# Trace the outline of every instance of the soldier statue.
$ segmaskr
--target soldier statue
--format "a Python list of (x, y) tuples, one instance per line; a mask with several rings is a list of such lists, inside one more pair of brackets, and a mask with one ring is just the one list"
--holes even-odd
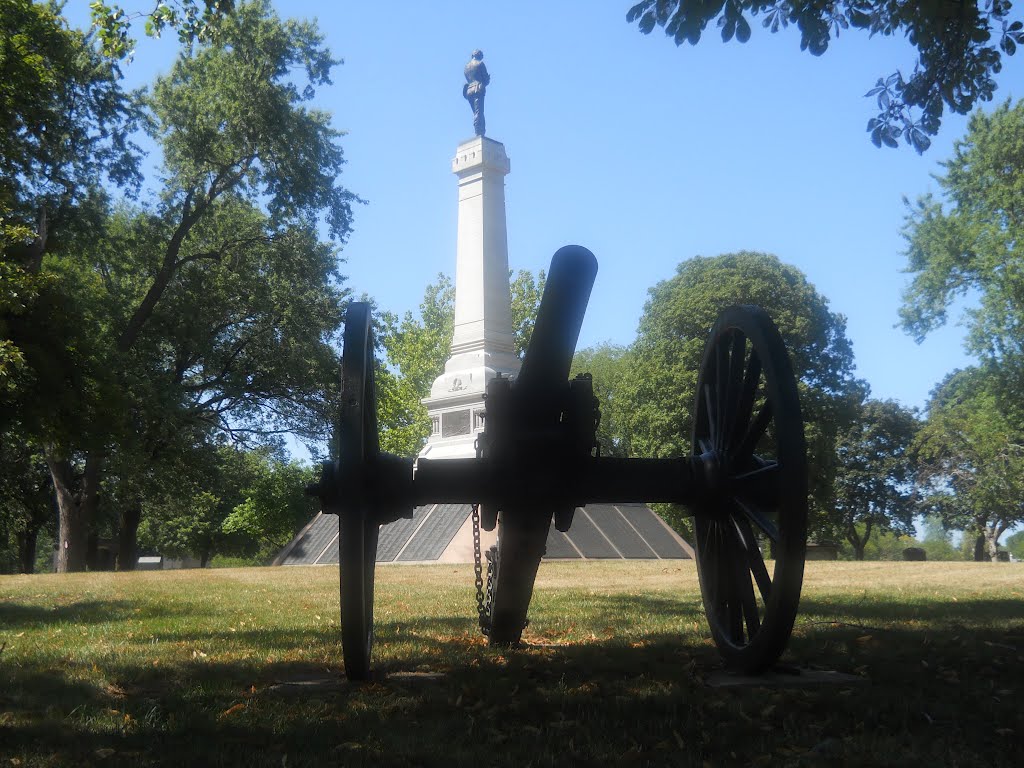
[(463, 95), (469, 103), (473, 111), (473, 124), (476, 135), (481, 136), (485, 134), (484, 100), (486, 88), (490, 81), (490, 77), (483, 61), (483, 53), (478, 49), (473, 51), (471, 59), (465, 68), (464, 72), (467, 83), (463, 87)]

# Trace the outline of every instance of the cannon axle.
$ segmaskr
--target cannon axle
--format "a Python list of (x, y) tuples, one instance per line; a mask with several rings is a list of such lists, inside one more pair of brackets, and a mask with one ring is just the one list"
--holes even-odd
[[(547, 464), (533, 471), (516, 471), (496, 460), (484, 458), (404, 460), (381, 453), (379, 465), (367, 468), (360, 497), (351, 492), (343, 504), (358, 505), (362, 497), (376, 508), (391, 510), (388, 516), (396, 520), (395, 510), (409, 512), (417, 506), (438, 503), (478, 503), (490, 506), (550, 506), (553, 500), (578, 506), (594, 503), (663, 502), (687, 505), (697, 514), (713, 514), (713, 510), (699, 503), (719, 494), (729, 479), (720, 472), (718, 458), (711, 452), (705, 455), (666, 459), (591, 457), (569, 464)], [(352, 489), (355, 484), (348, 482), (331, 467), (328, 479), (311, 490), (318, 495), (326, 493), (336, 498), (342, 497), (346, 488)]]

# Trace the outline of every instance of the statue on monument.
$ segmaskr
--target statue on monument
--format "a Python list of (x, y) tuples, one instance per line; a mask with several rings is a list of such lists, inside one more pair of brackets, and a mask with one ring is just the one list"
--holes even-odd
[(467, 83), (463, 87), (463, 95), (469, 103), (473, 111), (473, 123), (476, 136), (481, 136), (485, 135), (484, 99), (486, 88), (490, 81), (490, 77), (483, 61), (483, 53), (478, 49), (473, 51), (471, 59), (465, 68), (464, 72)]

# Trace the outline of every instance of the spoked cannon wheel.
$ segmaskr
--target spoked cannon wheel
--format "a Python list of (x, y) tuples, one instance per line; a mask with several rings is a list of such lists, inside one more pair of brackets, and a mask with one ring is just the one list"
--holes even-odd
[(369, 304), (353, 302), (348, 307), (343, 340), (341, 409), (337, 433), (340, 498), (338, 502), (339, 520), (340, 597), (342, 642), (346, 676), (351, 680), (369, 679), (373, 632), (374, 575), (379, 531), (378, 518), (366, 495), (367, 470), (375, 464), (380, 455), (374, 376), (373, 342)]
[(710, 494), (694, 508), (698, 573), (705, 609), (714, 640), (728, 667), (744, 673), (758, 673), (772, 666), (783, 652), (794, 625), (802, 583), (806, 546), (807, 510), (807, 472), (805, 443), (796, 380), (779, 332), (767, 314), (754, 306), (725, 309), (711, 332), (699, 375), (693, 437), (694, 453), (704, 459), (706, 473), (712, 478)]

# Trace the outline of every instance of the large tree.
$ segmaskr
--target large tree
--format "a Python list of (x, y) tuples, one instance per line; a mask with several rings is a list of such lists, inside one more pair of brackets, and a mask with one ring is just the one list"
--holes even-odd
[(949, 375), (933, 392), (927, 406), (927, 418), (914, 443), (918, 471), (917, 482), (926, 512), (937, 516), (947, 529), (958, 529), (983, 540), (985, 554), (995, 561), (1000, 537), (1014, 525), (1024, 522), (1024, 432), (1019, 422), (1007, 414), (993, 388), (992, 376), (983, 369), (969, 368)]
[(942, 164), (943, 172), (936, 177), (942, 196), (923, 195), (909, 210), (906, 227), (908, 270), (914, 277), (904, 296), (901, 325), (919, 341), (936, 328), (944, 324), (957, 301), (966, 298), (969, 308), (961, 314), (968, 330), (967, 348), (995, 371), (1006, 394), (1005, 407), (1013, 407), (1024, 393), (1024, 260), (1018, 250), (1024, 238), (1024, 101), (1012, 106), (1008, 101), (990, 114), (973, 114), (966, 137), (956, 142), (953, 157)]
[(883, 2), (879, 0), (829, 0), (822, 2), (790, 2), (786, 0), (736, 0), (708, 2), (697, 0), (641, 0), (629, 9), (626, 19), (647, 35), (658, 25), (679, 45), (685, 42), (696, 44), (713, 21), (723, 40), (745, 42), (751, 37), (751, 21), (757, 19), (773, 33), (794, 24), (800, 32), (800, 48), (818, 57), (843, 30), (858, 30), (871, 36), (904, 37), (916, 49), (917, 57), (913, 71), (905, 75), (900, 70), (881, 77), (867, 95), (876, 97), (879, 113), (867, 123), (873, 144), (896, 147), (900, 138), (921, 153), (931, 144), (928, 137), (937, 134), (945, 107), (958, 114), (967, 114), (977, 102), (990, 100), (996, 88), (995, 76), (1001, 71), (1004, 56), (1012, 56), (1024, 39), (1024, 24), (1012, 16), (1008, 0), (989, 0), (985, 3), (936, 0), (925, 2)]
[(857, 560), (863, 560), (865, 546), (873, 533), (890, 532), (913, 535), (914, 531), (913, 518), (915, 510), (912, 488), (913, 468), (909, 455), (909, 449), (918, 427), (918, 421), (912, 412), (893, 401), (870, 399), (858, 405), (853, 419), (839, 432), (837, 444), (837, 468), (835, 485), (836, 515), (843, 536), (852, 547)]
[(862, 396), (863, 384), (853, 377), (853, 351), (846, 333), (845, 317), (830, 310), (827, 301), (799, 270), (766, 253), (742, 252), (714, 257), (697, 257), (679, 264), (675, 275), (650, 289), (622, 388), (624, 418), (622, 428), (628, 435), (633, 455), (663, 457), (688, 455), (691, 450), (692, 413), (703, 350), (713, 324), (723, 309), (734, 304), (756, 304), (764, 308), (777, 324), (791, 357), (798, 382), (810, 458), (812, 499), (812, 530), (824, 535), (834, 535), (833, 484), (837, 433), (852, 417), (853, 406)]
[(241, 5), (234, 15), (222, 21), (216, 41), (185, 52), (146, 100), (154, 138), (163, 150), (165, 188), (156, 205), (115, 214), (100, 239), (56, 264), (100, 296), (94, 304), (99, 352), (89, 360), (95, 370), (113, 377), (112, 394), (98, 399), (104, 408), (119, 404), (115, 419), (86, 418), (93, 431), (65, 428), (57, 432), (46, 454), (61, 510), (60, 570), (78, 570), (84, 566), (87, 534), (95, 514), (105, 463), (119, 443), (117, 429), (156, 436), (144, 440), (146, 452), (160, 451), (160, 432), (186, 420), (237, 436), (266, 434), (300, 422), (322, 421), (332, 374), (330, 340), (340, 321), (334, 250), (317, 242), (316, 227), (321, 220), (338, 243), (347, 237), (354, 197), (337, 183), (344, 157), (328, 115), (307, 106), (335, 63), (314, 24), (280, 20), (264, 1)]

